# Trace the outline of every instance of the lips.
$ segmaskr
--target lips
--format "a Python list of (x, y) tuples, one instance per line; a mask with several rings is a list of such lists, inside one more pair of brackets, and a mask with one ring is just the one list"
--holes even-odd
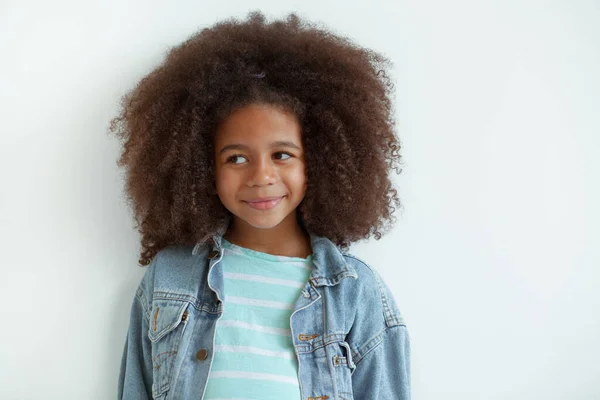
[(262, 210), (266, 210), (271, 209), (277, 206), (282, 200), (286, 196), (282, 196), (278, 197), (267, 197), (263, 198), (255, 199), (251, 201), (245, 201), (246, 204), (255, 209)]
[(276, 196), (272, 197), (269, 197), (259, 198), (251, 200), (247, 200), (246, 202), (251, 203), (255, 203), (268, 201), (275, 200), (282, 198), (284, 196)]

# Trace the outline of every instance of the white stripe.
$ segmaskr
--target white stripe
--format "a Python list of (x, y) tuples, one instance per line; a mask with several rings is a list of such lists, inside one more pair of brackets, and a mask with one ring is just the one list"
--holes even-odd
[[(290, 261), (284, 258), (280, 258), (280, 260), (284, 262), (287, 265), (309, 270), (312, 269), (312, 262), (304, 261)], [(234, 254), (254, 259), (254, 257), (249, 256), (238, 249), (224, 248), (224, 251), (230, 252)]]
[(291, 331), (290, 329), (270, 327), (256, 324), (252, 324), (241, 321), (225, 320), (219, 320), (218, 323), (219, 327), (236, 327), (248, 329), (266, 333), (270, 333), (282, 335), (287, 336), (291, 336)]
[(233, 303), (240, 304), (272, 308), (285, 309), (292, 309), (294, 305), (287, 303), (274, 301), (260, 300), (234, 296), (226, 296), (225, 301)]
[(287, 286), (298, 288), (303, 288), (305, 285), (305, 283), (298, 282), (290, 280), (253, 275), (249, 274), (224, 272), (224, 276), (227, 278), (239, 280), (250, 281)]
[(242, 256), (246, 256), (242, 251), (236, 248), (232, 248), (224, 247), (224, 251), (233, 253), (234, 254)]
[(312, 268), (312, 263), (308, 264), (307, 262), (297, 261), (286, 261), (285, 263), (286, 265), (290, 265), (296, 267), (303, 268), (301, 269), (311, 270)]
[(293, 354), (291, 350), (289, 352), (281, 351), (274, 351), (260, 348), (256, 347), (246, 346), (220, 345), (216, 345), (214, 349), (218, 352), (224, 352), (247, 353), (279, 358), (292, 359), (296, 358), (295, 354)]
[(264, 373), (247, 372), (235, 371), (215, 371), (210, 373), (210, 378), (214, 379), (217, 378), (241, 378), (259, 380), (275, 381), (280, 382), (289, 383), (294, 385), (298, 385), (298, 379), (286, 376)]

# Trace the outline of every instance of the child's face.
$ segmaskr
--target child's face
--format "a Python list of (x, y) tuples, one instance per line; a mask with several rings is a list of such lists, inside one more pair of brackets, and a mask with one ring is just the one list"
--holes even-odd
[[(235, 111), (218, 125), (215, 140), (215, 164), (217, 193), (223, 205), (237, 218), (236, 223), (246, 223), (256, 228), (267, 229), (275, 227), (287, 218), (295, 220), (295, 210), (304, 197), (306, 189), (306, 180), (304, 154), (301, 138), (301, 127), (294, 114), (268, 105), (252, 104)], [(254, 201), (263, 198), (273, 198), (276, 200), (258, 203)]]

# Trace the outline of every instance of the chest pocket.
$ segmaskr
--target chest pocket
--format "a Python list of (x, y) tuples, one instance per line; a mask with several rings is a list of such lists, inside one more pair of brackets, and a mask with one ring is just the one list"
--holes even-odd
[(175, 300), (163, 300), (159, 299), (153, 301), (150, 319), (148, 336), (152, 344), (153, 383), (152, 384), (152, 395), (154, 399), (158, 399), (169, 390), (172, 383), (173, 375), (180, 343), (185, 328), (187, 324), (189, 312), (187, 308), (191, 305), (188, 302)]

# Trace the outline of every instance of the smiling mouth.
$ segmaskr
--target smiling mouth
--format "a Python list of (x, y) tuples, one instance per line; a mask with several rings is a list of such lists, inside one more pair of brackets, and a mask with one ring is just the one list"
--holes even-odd
[(282, 199), (287, 196), (280, 196), (282, 197), (273, 198), (269, 200), (263, 201), (243, 201), (251, 207), (255, 209), (262, 210), (266, 210), (271, 209), (278, 205), (282, 200)]

